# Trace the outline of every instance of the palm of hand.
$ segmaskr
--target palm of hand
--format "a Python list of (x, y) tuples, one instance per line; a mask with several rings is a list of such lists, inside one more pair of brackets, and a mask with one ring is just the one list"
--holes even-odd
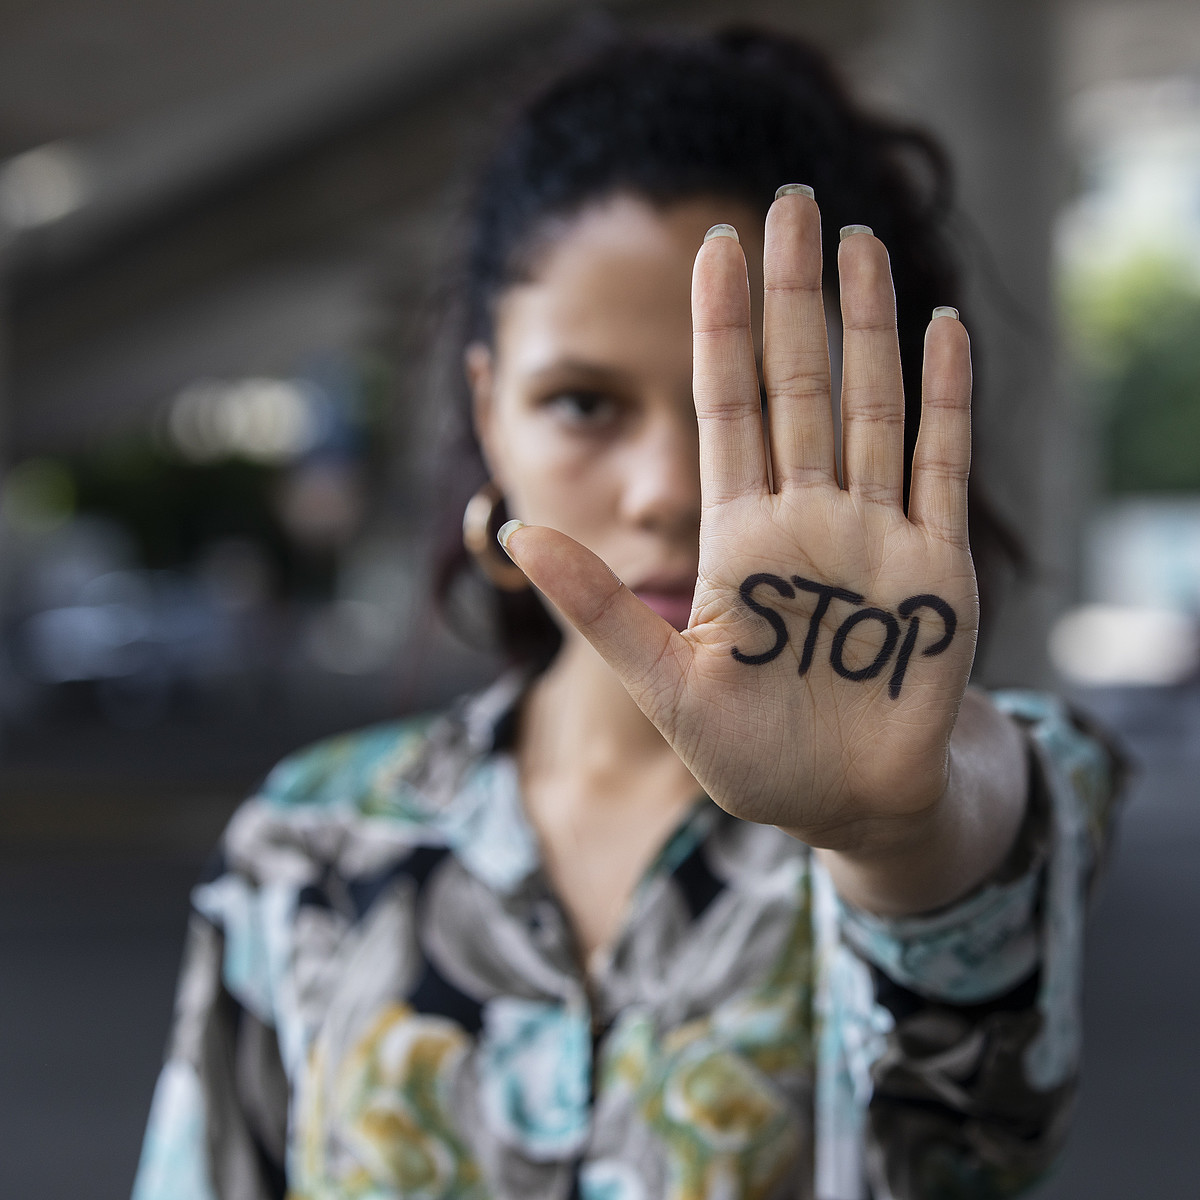
[[(905, 813), (935, 801), (945, 786), (946, 751), (974, 649), (975, 582), (968, 555), (909, 526), (903, 515), (883, 506), (861, 506), (840, 489), (812, 488), (800, 496), (768, 496), (759, 522), (749, 518), (744, 505), (731, 504), (711, 521), (743, 548), (707, 570), (703, 560), (692, 628), (680, 637), (687, 647), (677, 658), (682, 703), (664, 706), (663, 732), (722, 806), (744, 818), (804, 830), (819, 843), (823, 831), (860, 817)], [(933, 596), (948, 607), (951, 617), (933, 606)], [(764, 611), (750, 610), (743, 595)]]
[(864, 232), (843, 241), (839, 262), (845, 335), (842, 403), (844, 487), (836, 477), (817, 207), (803, 195), (787, 195), (774, 204), (767, 220), (765, 249), (764, 360), (769, 448), (764, 441), (744, 257), (733, 238), (715, 237), (699, 251), (693, 278), (694, 390), (700, 430), (702, 495), (699, 579), (690, 627), (679, 634), (619, 585), (592, 554), (560, 533), (531, 527), (507, 545), (527, 574), (594, 644), (713, 799), (739, 817), (783, 826), (820, 845), (862, 820), (914, 812), (936, 801), (946, 786), (949, 741), (971, 666), (978, 618), (975, 580), (966, 535), (966, 484), (970, 453), (968, 341), (956, 319), (935, 319), (927, 336), (922, 415), (907, 514), (903, 506), (903, 397), (890, 275), (883, 245)]

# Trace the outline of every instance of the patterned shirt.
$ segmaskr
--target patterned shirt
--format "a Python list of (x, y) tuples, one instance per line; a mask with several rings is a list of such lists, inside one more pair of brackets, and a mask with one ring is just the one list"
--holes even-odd
[(1040, 1176), (1062, 1144), (1079, 1064), (1081, 954), (1084, 902), (1111, 817), (1116, 773), (1111, 755), (1054, 700), (1035, 693), (998, 693), (993, 700), (1026, 728), (1032, 768), (1027, 818), (1005, 866), (966, 899), (929, 915), (887, 920), (847, 907), (810, 849), (773, 827), (741, 822), (700, 797), (641, 879), (612, 948), (586, 972), (521, 803), (511, 738), (521, 683), (509, 677), (440, 716), (407, 720), (328, 740), (283, 762), (230, 822), (212, 876), (196, 888), (169, 1054), (154, 1096), (134, 1200), (552, 1200), (768, 1200), (1010, 1196)]

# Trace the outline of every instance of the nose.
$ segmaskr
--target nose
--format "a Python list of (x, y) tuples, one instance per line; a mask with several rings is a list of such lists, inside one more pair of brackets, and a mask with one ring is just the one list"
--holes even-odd
[(700, 513), (699, 447), (696, 417), (689, 394), (686, 403), (662, 408), (648, 415), (628, 450), (621, 508), (625, 519), (640, 528), (668, 536), (694, 537), (698, 533)]

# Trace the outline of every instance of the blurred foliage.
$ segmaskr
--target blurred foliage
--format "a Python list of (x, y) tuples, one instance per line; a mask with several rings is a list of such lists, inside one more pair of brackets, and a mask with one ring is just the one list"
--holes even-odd
[(283, 576), (294, 574), (295, 566), (288, 542), (271, 503), (271, 490), (279, 471), (235, 459), (201, 465), (184, 463), (162, 452), (151, 438), (135, 438), (104, 445), (70, 462), (79, 511), (112, 517), (133, 535), (145, 566), (159, 568), (178, 567), (191, 561), (205, 545), (222, 537), (248, 537), (262, 546)]
[(1200, 491), (1200, 283), (1194, 274), (1170, 259), (1149, 255), (1130, 260), (1119, 269), (1101, 272), (1075, 271), (1068, 279), (1064, 295), (1066, 324), (1088, 392), (1098, 406), (1101, 464), (1105, 486), (1109, 492)]
[[(227, 446), (204, 458), (189, 455), (172, 433), (165, 407), (151, 427), (109, 440), (62, 458), (31, 460), (13, 469), (15, 485), (6, 490), (7, 509), (20, 517), (28, 510), (27, 524), (72, 511), (112, 519), (133, 537), (141, 565), (153, 568), (182, 568), (194, 563), (213, 545), (227, 539), (247, 539), (264, 552), (280, 595), (325, 597), (332, 592), (337, 566), (337, 547), (298, 539), (285, 514), (287, 490), (305, 464), (322, 461), (349, 464), (361, 473), (373, 497), (384, 485), (392, 464), (387, 425), (391, 415), (394, 380), (383, 359), (363, 353), (312, 357), (301, 377), (317, 400), (311, 412), (316, 427), (313, 443), (271, 458), (257, 458)], [(276, 383), (272, 380), (201, 381), (210, 391)]]
[(65, 465), (54, 458), (38, 457), (19, 462), (7, 472), (0, 493), (0, 506), (5, 522), (20, 533), (37, 535), (50, 532), (64, 524), (74, 513), (76, 502), (75, 480)]

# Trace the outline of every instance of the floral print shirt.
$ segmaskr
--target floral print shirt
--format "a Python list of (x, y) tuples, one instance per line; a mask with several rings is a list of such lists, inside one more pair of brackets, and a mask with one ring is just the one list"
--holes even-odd
[(929, 915), (888, 921), (845, 906), (809, 848), (772, 827), (741, 823), (701, 797), (641, 880), (611, 952), (585, 972), (521, 804), (510, 739), (520, 682), (509, 677), (439, 717), (408, 720), (333, 739), (284, 761), (230, 822), (212, 876), (196, 888), (172, 1039), (153, 1102), (134, 1200), (552, 1200), (765, 1200), (1012, 1196), (1042, 1173), (1061, 1144), (1079, 1063), (1082, 920), (1087, 891), (1111, 815), (1115, 771), (1111, 755), (1052, 699), (1033, 693), (997, 693), (994, 700), (1027, 728), (1032, 767), (1030, 804), (1019, 842), (1001, 872), (965, 900)]

